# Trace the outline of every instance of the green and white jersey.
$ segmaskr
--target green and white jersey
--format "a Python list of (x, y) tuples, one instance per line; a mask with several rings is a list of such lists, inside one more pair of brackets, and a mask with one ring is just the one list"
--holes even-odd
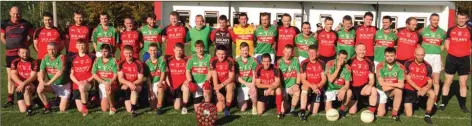
[[(161, 43), (162, 39), (161, 35), (160, 35), (163, 29), (157, 26), (151, 28), (147, 25), (144, 26), (142, 26), (139, 31), (140, 31), (143, 36), (144, 45), (142, 50), (145, 52), (147, 52), (150, 45), (150, 44), (155, 43)], [(159, 50), (162, 49), (160, 44), (157, 44)]]
[(116, 47), (117, 43), (119, 43), (119, 34), (114, 27), (110, 26), (107, 27), (109, 28), (105, 30), (100, 24), (98, 27), (94, 29), (92, 36), (92, 41), (97, 44), (97, 48), (96, 52), (97, 52), (101, 51), (100, 46), (104, 44), (108, 44), (113, 47), (112, 48)]
[(254, 34), (256, 42), (256, 46), (255, 51), (256, 54), (265, 54), (263, 53), (275, 54), (275, 52), (272, 46), (275, 42), (277, 37), (277, 30), (276, 26), (272, 26), (272, 25), (267, 29), (263, 28), (263, 26), (258, 26), (254, 33)]
[(203, 58), (202, 59), (198, 58), (197, 54), (193, 54), (187, 63), (187, 70), (190, 70), (191, 72), (192, 80), (196, 83), (204, 83), (207, 79), (208, 72), (210, 71), (210, 63), (211, 57), (209, 54), (205, 54)]
[(377, 30), (377, 31), (375, 35), (375, 42), (374, 57), (374, 61), (378, 62), (382, 62), (384, 59), (384, 53), (386, 48), (389, 47), (393, 47), (396, 45), (396, 41), (398, 38), (395, 34), (393, 30), (390, 30), (388, 34), (384, 32), (384, 31), (382, 28), (381, 30)]
[(298, 56), (305, 57), (303, 58), (307, 58), (309, 57), (308, 54), (309, 46), (312, 45), (316, 45), (317, 41), (312, 34), (307, 38), (304, 37), (303, 33), (298, 34), (295, 38), (295, 43), (298, 49)]
[(116, 59), (111, 57), (106, 63), (105, 61), (104, 63), (103, 58), (97, 58), (93, 65), (92, 69), (92, 73), (94, 74), (97, 74), (100, 78), (107, 82), (110, 82), (114, 75), (118, 75), (117, 74), (118, 67)]
[[(352, 80), (351, 69), (349, 65), (343, 65), (343, 67), (339, 73), (339, 74), (335, 80), (334, 82), (328, 82), (327, 91), (339, 90), (340, 89), (344, 86), (346, 81), (350, 81)], [(329, 61), (326, 65), (325, 71), (330, 73), (327, 73), (327, 75), (328, 75), (335, 72), (337, 64), (337, 60), (336, 59), (334, 60)]]
[[(48, 79), (49, 80), (53, 78), (57, 72), (64, 70), (65, 66), (65, 57), (63, 54), (59, 54), (58, 56), (53, 59), (52, 58), (50, 55), (46, 55), (44, 59), (42, 59), (40, 67), (40, 71), (42, 71), (46, 72), (46, 76)], [(65, 84), (64, 77), (69, 77), (64, 75), (66, 74), (61, 74), (61, 76), (52, 84), (55, 85), (63, 85)]]
[(422, 46), (425, 50), (425, 53), (428, 54), (441, 54), (441, 46), (444, 45), (446, 38), (446, 33), (442, 28), (438, 27), (437, 29), (433, 30), (432, 31), (431, 26), (426, 26), (428, 27), (425, 27), (421, 33), (420, 33), (422, 37)]
[(288, 61), (290, 62), (287, 62), (282, 58), (277, 61), (277, 66), (280, 70), (282, 72), (283, 78), (283, 84), (285, 88), (289, 88), (296, 84), (297, 76), (300, 72), (300, 68), (299, 61), (297, 57), (293, 57)]
[[(405, 77), (405, 69), (403, 65), (397, 62), (394, 64), (392, 68), (389, 68), (387, 63), (385, 62), (381, 62), (376, 66), (377, 74), (377, 78), (383, 78), (384, 81), (390, 83), (397, 83), (400, 81), (404, 81)], [(382, 88), (378, 82), (377, 83), (377, 88), (381, 90)]]
[(337, 32), (338, 36), (336, 50), (336, 51), (338, 54), (340, 50), (344, 50), (347, 51), (348, 55), (347, 59), (348, 58), (349, 59), (354, 56), (355, 52), (354, 45), (355, 47), (355, 36), (356, 36), (354, 28), (348, 31), (343, 30), (345, 29), (341, 29), (341, 30)]
[[(250, 56), (245, 63), (240, 56), (236, 60), (237, 65), (236, 69), (237, 73), (237, 76), (241, 77), (244, 81), (251, 83), (253, 80), (253, 76), (255, 73), (257, 66), (258, 65), (256, 60)], [(245, 85), (241, 84), (241, 87), (246, 87)]]
[(187, 43), (189, 40), (191, 43), (191, 49), (192, 53), (195, 53), (195, 44), (197, 40), (202, 40), (204, 44), (204, 51), (207, 55), (209, 52), (209, 43), (210, 37), (209, 39), (212, 29), (212, 28), (208, 26), (204, 26), (200, 29), (198, 29), (195, 27), (189, 30), (190, 31), (187, 34), (186, 39)]
[(162, 72), (166, 72), (166, 67), (167, 69), (166, 63), (163, 57), (164, 56), (160, 56), (153, 64), (153, 62), (150, 57), (145, 63), (145, 74), (144, 74), (147, 78), (151, 80), (151, 83), (155, 83), (160, 81), (159, 80), (161, 79), (161, 74)]

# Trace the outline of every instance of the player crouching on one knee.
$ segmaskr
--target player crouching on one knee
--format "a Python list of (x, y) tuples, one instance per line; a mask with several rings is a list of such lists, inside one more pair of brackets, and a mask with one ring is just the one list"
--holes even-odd
[(217, 98), (217, 108), (218, 112), (220, 112), (224, 110), (224, 115), (226, 116), (230, 115), (230, 111), (229, 111), (232, 103), (234, 92), (235, 85), (234, 84), (234, 66), (235, 64), (233, 59), (227, 56), (226, 47), (222, 45), (220, 45), (216, 47), (216, 57), (212, 59), (211, 64), (211, 68), (213, 83), (213, 88)]
[(79, 112), (82, 112), (83, 116), (86, 116), (88, 113), (87, 104), (89, 91), (92, 86), (93, 77), (92, 74), (92, 70), (93, 62), (95, 58), (93, 54), (88, 54), (85, 47), (85, 40), (83, 39), (78, 39), (76, 45), (76, 47), (78, 51), (79, 52), (71, 57), (70, 57), (69, 61), (72, 66), (71, 67), (70, 78), (73, 83), (72, 90), (73, 88), (73, 99), (75, 100), (76, 106)]
[(279, 119), (283, 118), (283, 113), (281, 113), (282, 105), (282, 94), (280, 82), (280, 71), (275, 66), (271, 64), (272, 60), (269, 54), (267, 53), (266, 53), (262, 55), (262, 65), (258, 66), (258, 67), (256, 71), (256, 76), (257, 98), (258, 102), (257, 103), (257, 113), (258, 115), (262, 115), (265, 110), (265, 104), (267, 103), (269, 95), (270, 96), (276, 96), (276, 101), (275, 101), (277, 109), (277, 112)]
[(348, 53), (344, 50), (340, 50), (338, 54), (336, 59), (329, 61), (326, 65), (326, 73), (328, 80), (328, 85), (326, 93), (325, 91), (326, 99), (326, 103), (325, 110), (329, 111), (327, 110), (333, 109), (332, 103), (337, 100), (338, 101), (342, 102), (342, 104), (340, 108), (340, 117), (344, 117), (345, 115), (345, 109), (350, 106), (348, 106), (351, 100), (352, 94), (351, 90), (349, 89), (350, 85), (351, 77), (351, 70), (350, 65), (346, 64), (347, 58)]
[(301, 64), (301, 76), (300, 74), (302, 84), (301, 99), (301, 113), (300, 117), (302, 121), (306, 121), (307, 120), (307, 116), (305, 112), (307, 109), (312, 111), (312, 112), (315, 116), (318, 112), (319, 107), (322, 100), (324, 96), (323, 93), (323, 88), (326, 82), (326, 76), (324, 71), (325, 63), (317, 58), (318, 54), (316, 45), (310, 45), (308, 48), (308, 59), (304, 60)]
[(165, 90), (167, 86), (165, 82), (167, 66), (163, 56), (157, 57), (158, 49), (158, 45), (153, 43), (149, 45), (148, 52), (150, 56), (149, 55), (150, 58), (145, 61), (144, 68), (145, 73), (146, 77), (146, 81), (145, 81), (148, 87), (149, 92), (148, 93), (148, 97), (150, 105), (152, 110), (156, 110), (156, 115), (160, 115), (164, 113), (163, 112), (161, 108), (163, 103)]
[(283, 76), (283, 81), (282, 79), (284, 89), (283, 92), (284, 97), (285, 97), (283, 102), (282, 103), (282, 108), (284, 108), (280, 111), (285, 114), (285, 110), (290, 107), (290, 113), (294, 116), (298, 117), (298, 115), (295, 111), (295, 108), (298, 104), (300, 96), (300, 67), (298, 58), (292, 56), (293, 49), (294, 49), (292, 45), (286, 45), (284, 48), (283, 53), (283, 57), (277, 61), (277, 68), (279, 68)]
[(16, 59), (12, 61), (11, 66), (11, 75), (10, 73), (11, 78), (15, 85), (16, 89), (16, 95), (18, 98), (18, 106), (21, 113), (26, 112), (28, 116), (29, 115), (32, 115), (32, 96), (36, 89), (36, 87), (34, 83), (36, 81), (37, 77), (37, 72), (39, 68), (37, 61), (30, 57), (28, 48), (24, 47), (20, 47), (18, 53), (19, 58)]
[(93, 65), (92, 72), (94, 78), (99, 84), (99, 96), (101, 100), (101, 109), (104, 113), (105, 112), (109, 110), (109, 114), (111, 115), (115, 114), (116, 111), (115, 106), (115, 100), (114, 95), (117, 91), (118, 93), (119, 87), (117, 81), (118, 76), (117, 63), (116, 59), (112, 57), (112, 51), (111, 46), (107, 44), (104, 44), (100, 46), (102, 57), (97, 58)]
[(257, 60), (249, 55), (249, 46), (246, 42), (242, 42), (240, 46), (240, 55), (241, 56), (236, 59), (237, 65), (237, 73), (238, 71), (237, 78), (238, 82), (241, 86), (237, 88), (238, 92), (237, 98), (239, 106), (241, 109), (241, 111), (246, 111), (246, 110), (248, 106), (248, 100), (251, 99), (252, 103), (252, 113), (253, 115), (257, 115), (257, 100), (255, 83), (256, 77)]
[(178, 110), (182, 108), (181, 113), (183, 114), (187, 114), (188, 112), (188, 104), (191, 91), (190, 90), (188, 83), (184, 83), (186, 80), (186, 69), (187, 59), (184, 55), (184, 44), (182, 43), (176, 43), (174, 47), (174, 56), (172, 56), (167, 59), (168, 69), (169, 69), (166, 78), (167, 76), (167, 83), (171, 88), (171, 92), (174, 98), (174, 110)]
[(436, 95), (432, 87), (432, 75), (433, 71), (431, 65), (424, 60), (425, 54), (425, 50), (421, 47), (415, 49), (415, 60), (410, 60), (405, 63), (406, 75), (406, 83), (404, 91), (404, 107), (405, 113), (407, 117), (411, 117), (413, 114), (413, 105), (426, 105), (425, 116), (424, 120), (429, 124), (432, 124), (431, 116), (431, 112), (434, 105)]
[(132, 118), (137, 116), (136, 108), (137, 110), (137, 101), (140, 93), (143, 87), (142, 88), (143, 76), (143, 68), (142, 63), (138, 60), (133, 58), (133, 47), (129, 45), (126, 45), (122, 51), (123, 51), (125, 59), (120, 62), (118, 66), (119, 70), (118, 75), (119, 82), (122, 84), (121, 88), (125, 93), (126, 97), (125, 104), (126, 110), (132, 114)]
[(189, 90), (193, 89), (190, 87), (196, 88), (196, 92), (193, 92), (194, 100), (194, 107), (196, 111), (202, 102), (209, 103), (211, 100), (211, 96), (212, 91), (210, 81), (211, 77), (210, 66), (210, 61), (211, 57), (209, 54), (205, 54), (204, 51), (204, 45), (203, 41), (199, 40), (197, 40), (195, 44), (195, 46), (196, 54), (193, 54), (190, 58), (187, 63), (186, 74), (186, 79), (187, 79), (184, 83)]

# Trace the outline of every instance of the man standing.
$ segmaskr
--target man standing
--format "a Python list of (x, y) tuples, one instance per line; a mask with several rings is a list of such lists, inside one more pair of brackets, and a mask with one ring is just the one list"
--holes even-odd
[(201, 15), (197, 15), (195, 18), (195, 22), (196, 26), (194, 28), (190, 29), (187, 35), (186, 36), (186, 40), (187, 42), (190, 41), (190, 43), (192, 54), (196, 53), (195, 52), (195, 42), (198, 40), (202, 40), (204, 44), (204, 50), (205, 54), (209, 54), (209, 44), (210, 36), (212, 29), (211, 27), (205, 25), (205, 20), (203, 16)]
[(257, 27), (257, 28), (254, 35), (256, 40), (256, 44), (255, 55), (254, 55), (256, 58), (258, 63), (260, 63), (262, 54), (268, 53), (271, 57), (271, 59), (275, 59), (275, 45), (277, 37), (277, 27), (272, 25), (270, 25), (270, 14), (268, 13), (262, 13), (260, 17), (261, 23), (261, 25)]
[(398, 34), (397, 32), (398, 40), (397, 50), (401, 51), (401, 53), (397, 53), (397, 61), (402, 64), (403, 64), (408, 60), (414, 59), (414, 52), (415, 48), (417, 48), (422, 40), (421, 36), (417, 31), (416, 33), (417, 22), (416, 18), (412, 17), (409, 17), (406, 21), (407, 27), (398, 29)]
[[(283, 101), (282, 106), (282, 113), (285, 114), (285, 112), (286, 108), (290, 108), (290, 112), (293, 116), (297, 116), (298, 117), (297, 113), (295, 112), (295, 108), (298, 104), (300, 95), (300, 67), (298, 58), (292, 56), (293, 50), (294, 49), (292, 45), (286, 44), (284, 50), (283, 49), (284, 56), (276, 62), (276, 64), (283, 76), (281, 81), (283, 86), (283, 92), (285, 101)], [(291, 107), (287, 106), (291, 104)]]
[(125, 92), (126, 96), (125, 107), (128, 112), (131, 113), (132, 117), (136, 117), (138, 115), (136, 111), (137, 107), (137, 103), (139, 96), (139, 95), (143, 88), (142, 84), (143, 80), (143, 66), (141, 62), (133, 57), (134, 53), (133, 51), (133, 47), (129, 45), (126, 45), (123, 50), (125, 59), (121, 61), (118, 65), (118, 79), (121, 84), (122, 84), (121, 89)]
[(387, 99), (393, 97), (393, 101), (392, 114), (393, 119), (400, 122), (400, 118), (398, 116), (398, 112), (400, 108), (402, 100), (402, 92), (404, 85), (404, 77), (405, 69), (403, 65), (395, 61), (396, 59), (396, 51), (394, 47), (389, 47), (385, 49), (385, 61), (378, 64), (376, 70), (376, 74), (378, 81), (377, 87), (377, 91), (379, 94), (379, 105), (377, 111), (377, 116), (383, 117), (386, 113), (386, 107)]
[(157, 110), (155, 115), (162, 115), (163, 113), (162, 107), (164, 99), (164, 95), (167, 84), (165, 83), (166, 73), (167, 68), (164, 56), (157, 57), (158, 48), (157, 43), (152, 43), (149, 47), (148, 53), (150, 54), (150, 59), (146, 60), (144, 66), (144, 70), (146, 78), (146, 83), (148, 87), (149, 92), (148, 92), (150, 104), (152, 110)]
[(143, 37), (143, 61), (147, 61), (147, 58), (148, 60), (150, 56), (148, 52), (148, 49), (151, 44), (156, 43), (158, 47), (157, 48), (158, 50), (157, 55), (160, 56), (159, 54), (162, 54), (162, 38), (161, 34), (162, 30), (159, 26), (156, 26), (156, 18), (155, 14), (150, 14), (146, 16), (145, 21), (147, 24), (148, 25), (143, 25), (139, 30), (141, 33)]
[(415, 49), (415, 60), (410, 60), (405, 63), (406, 73), (406, 83), (404, 92), (405, 96), (404, 103), (405, 112), (406, 116), (411, 117), (413, 114), (413, 105), (424, 104), (426, 103), (425, 115), (424, 119), (428, 124), (432, 124), (431, 115), (432, 110), (434, 105), (434, 101), (436, 96), (432, 88), (432, 73), (433, 71), (431, 65), (427, 62), (424, 61), (425, 51), (421, 46)]
[(56, 51), (60, 52), (63, 48), (63, 43), (64, 37), (62, 33), (54, 26), (53, 25), (53, 17), (51, 13), (47, 12), (43, 14), (43, 19), (44, 27), (42, 27), (36, 30), (34, 36), (34, 47), (37, 52), (37, 59), (40, 60), (44, 58), (48, 53), (47, 47), (48, 43), (55, 43), (55, 46), (56, 44), (58, 50)]
[(18, 6), (12, 6), (9, 11), (10, 19), (5, 20), (1, 22), (0, 41), (4, 44), (6, 48), (5, 55), (6, 66), (7, 78), (8, 98), (7, 102), (3, 106), (3, 108), (8, 107), (13, 105), (14, 98), (13, 97), (14, 89), (14, 84), (11, 78), (10, 69), (12, 61), (19, 57), (18, 55), (18, 51), (20, 47), (29, 47), (30, 43), (29, 42), (33, 37), (34, 29), (32, 25), (26, 20), (22, 19), (21, 10)]
[(290, 45), (293, 46), (296, 35), (300, 33), (300, 30), (296, 27), (290, 25), (292, 21), (292, 19), (290, 15), (286, 13), (282, 15), (282, 26), (278, 28), (277, 46), (276, 55), (276, 61), (282, 57), (284, 56), (284, 50), (286, 45)]
[(301, 65), (301, 76), (300, 74), (302, 84), (301, 99), (301, 115), (300, 117), (302, 121), (306, 121), (307, 120), (307, 116), (305, 113), (307, 106), (308, 108), (307, 104), (310, 104), (308, 110), (312, 111), (313, 115), (316, 115), (318, 112), (320, 104), (321, 103), (323, 98), (324, 98), (323, 93), (324, 86), (326, 82), (325, 65), (325, 63), (317, 58), (318, 55), (316, 46), (314, 45), (310, 45), (309, 48), (308, 52), (309, 56), (309, 59), (304, 60)]
[(170, 25), (167, 26), (162, 30), (161, 35), (163, 39), (163, 43), (164, 41), (166, 44), (165, 52), (166, 58), (167, 58), (174, 55), (174, 53), (172, 49), (175, 47), (176, 43), (185, 43), (186, 35), (188, 31), (188, 28), (184, 26), (180, 23), (178, 22), (179, 18), (179, 13), (175, 11), (171, 11), (173, 12), (170, 12), (169, 17)]
[[(430, 16), (429, 21), (430, 19), (430, 25), (428, 26), (420, 33), (423, 39), (422, 40), (422, 46), (424, 49), (426, 53), (424, 60), (430, 64), (433, 70), (432, 78), (433, 82), (433, 87), (435, 95), (438, 96), (440, 88), (440, 73), (442, 70), (443, 65), (442, 60), (441, 53), (444, 48), (444, 44), (446, 39), (446, 33), (443, 29), (439, 27), (439, 15), (435, 13), (434, 13)], [(436, 98), (434, 102), (438, 102), (438, 97), (434, 97)]]
[(95, 59), (94, 55), (88, 53), (86, 46), (85, 46), (88, 41), (85, 41), (85, 39), (78, 39), (75, 45), (76, 45), (76, 49), (78, 50), (78, 53), (70, 57), (69, 61), (71, 65), (71, 67), (70, 78), (73, 83), (72, 88), (73, 92), (73, 98), (75, 101), (78, 110), (83, 113), (83, 116), (86, 116), (88, 113), (87, 104), (89, 92), (90, 88), (93, 86), (92, 83), (93, 79), (92, 72), (93, 63)]
[(134, 20), (130, 18), (125, 18), (124, 20), (125, 30), (120, 35), (121, 44), (120, 42), (121, 49), (120, 47), (121, 52), (120, 59), (120, 60), (124, 60), (125, 59), (124, 54), (124, 46), (129, 45), (132, 47), (133, 47), (133, 58), (135, 59), (139, 59), (139, 53), (143, 46), (143, 38), (142, 34), (135, 29), (134, 24)]
[(89, 49), (89, 43), (92, 32), (92, 29), (89, 27), (83, 24), (84, 23), (83, 19), (84, 15), (83, 12), (79, 11), (75, 11), (74, 14), (73, 21), (74, 19), (74, 24), (70, 25), (66, 30), (66, 34), (65, 32), (66, 38), (66, 43), (67, 57), (70, 57), (78, 53), (78, 51), (76, 47), (76, 44), (78, 39), (84, 39), (85, 49), (87, 53)]
[(109, 25), (109, 17), (108, 13), (102, 12), (104, 13), (100, 13), (100, 25), (94, 29), (93, 33), (92, 34), (92, 39), (95, 52), (97, 57), (102, 57), (101, 50), (101, 45), (106, 44), (110, 45), (112, 50), (109, 50), (112, 56), (114, 54), (117, 43), (119, 43), (119, 34), (114, 27)]
[(347, 59), (351, 59), (354, 55), (354, 45), (356, 44), (354, 40), (355, 40), (356, 35), (355, 31), (352, 27), (352, 20), (351, 16), (347, 15), (343, 17), (342, 26), (342, 27), (337, 33), (338, 37), (336, 49), (336, 51), (338, 54), (340, 50), (344, 50), (347, 51), (348, 55)]
[(459, 79), (460, 97), (458, 97), (459, 106), (464, 113), (470, 113), (466, 107), (467, 85), (468, 76), (470, 75), (469, 68), (470, 70), (470, 61), (469, 56), (471, 52), (472, 31), (466, 26), (466, 22), (470, 17), (462, 12), (457, 15), (458, 19), (458, 25), (448, 29), (447, 36), (445, 46), (448, 53), (446, 58), (445, 71), (446, 75), (445, 76), (445, 80), (442, 91), (442, 103), (439, 108), (440, 110), (444, 110), (452, 96), (449, 93), (449, 89), (452, 83), (455, 74), (458, 73)]
[(12, 62), (11, 67), (11, 75), (12, 81), (16, 84), (14, 84), (16, 88), (16, 95), (18, 98), (18, 105), (20, 112), (26, 112), (29, 117), (33, 114), (32, 109), (32, 103), (33, 93), (35, 92), (36, 88), (35, 83), (37, 78), (38, 66), (39, 68), (37, 61), (30, 57), (28, 48), (24, 47), (20, 47), (18, 51), (18, 56), (20, 57), (16, 59)]
[[(231, 33), (228, 29), (228, 20), (226, 16), (225, 15), (221, 15), (218, 19), (219, 28), (212, 31), (210, 37), (210, 39), (215, 46), (216, 47), (221, 45), (225, 47), (227, 49), (226, 52), (229, 57), (233, 57), (232, 44), (233, 44), (232, 41)], [(216, 53), (216, 49), (214, 53), (215, 55)]]
[(223, 46), (217, 46), (215, 50), (216, 50), (216, 56), (212, 59), (210, 67), (212, 76), (214, 92), (215, 92), (217, 99), (217, 108), (218, 112), (224, 111), (225, 116), (231, 115), (230, 114), (230, 108), (232, 104), (235, 84), (234, 85), (235, 64), (234, 60), (226, 55), (226, 48)]
[(335, 59), (336, 53), (336, 49), (335, 51), (336, 46), (336, 42), (338, 38), (337, 33), (332, 30), (333, 23), (333, 19), (331, 17), (327, 17), (324, 22), (325, 24), (325, 26), (323, 30), (321, 30), (317, 31), (317, 37), (319, 53), (319, 59), (323, 61), (323, 62), (327, 62), (331, 60)]
[(374, 17), (372, 12), (366, 12), (364, 15), (364, 22), (362, 26), (357, 27), (355, 32), (356, 34), (356, 41), (355, 39), (356, 45), (360, 43), (365, 43), (363, 44), (367, 47), (366, 50), (366, 57), (370, 59), (372, 61), (374, 57), (374, 39), (377, 29), (375, 26), (372, 26), (373, 18)]
[(392, 18), (389, 16), (384, 16), (382, 19), (382, 29), (378, 30), (375, 35), (375, 49), (374, 64), (376, 67), (379, 63), (384, 61), (384, 53), (386, 48), (391, 47), (393, 48), (396, 45), (397, 37), (393, 30), (389, 27), (392, 25)]
[[(254, 30), (254, 26), (247, 24), (248, 18), (247, 14), (245, 13), (241, 13), (240, 15), (239, 13), (238, 19), (240, 24), (239, 25), (234, 27), (232, 31), (232, 36), (233, 40), (236, 44), (236, 49), (237, 49), (241, 48), (239, 47), (242, 42), (245, 42), (249, 44), (249, 55), (254, 55)], [(236, 50), (236, 58), (239, 57), (240, 53), (239, 50)]]
[(302, 26), (302, 33), (298, 34), (295, 39), (295, 43), (298, 50), (299, 61), (301, 64), (304, 60), (309, 58), (309, 53), (308, 55), (309, 49), (309, 47), (316, 44), (316, 39), (311, 31), (311, 27), (309, 22), (304, 22)]
[(257, 115), (257, 99), (256, 92), (255, 81), (257, 62), (254, 58), (249, 55), (248, 56), (249, 50), (249, 46), (247, 43), (243, 42), (240, 46), (241, 47), (240, 52), (241, 56), (236, 59), (237, 64), (236, 69), (237, 75), (237, 81), (240, 85), (241, 86), (237, 88), (238, 95), (237, 96), (237, 100), (239, 105), (241, 109), (241, 111), (245, 111), (246, 110), (248, 105), (247, 101), (251, 98), (252, 104), (252, 113), (253, 115)]

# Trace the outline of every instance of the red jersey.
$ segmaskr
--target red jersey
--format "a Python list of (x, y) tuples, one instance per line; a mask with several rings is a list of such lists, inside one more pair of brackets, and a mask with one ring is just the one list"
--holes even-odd
[[(415, 60), (410, 60), (405, 63), (405, 65), (406, 73), (417, 86), (421, 88), (425, 86), (426, 86), (428, 80), (431, 80), (432, 76), (432, 68), (430, 64), (426, 62), (421, 63), (419, 64), (414, 61)], [(406, 81), (405, 89), (413, 91), (415, 91), (415, 89)]]
[(275, 78), (279, 78), (280, 76), (280, 71), (273, 65), (270, 66), (269, 69), (266, 70), (262, 65), (259, 65), (256, 71), (256, 78), (261, 80), (261, 84), (266, 85), (271, 85), (274, 81), (275, 83)]
[(37, 40), (37, 45), (36, 45), (38, 49), (37, 52), (37, 59), (43, 59), (44, 57), (47, 53), (47, 46), (49, 42), (53, 42), (56, 43), (56, 46), (59, 47), (59, 53), (61, 49), (62, 51), (62, 43), (61, 43), (64, 38), (63, 34), (62, 34), (57, 28), (53, 27), (50, 29), (44, 28), (46, 27), (42, 27), (38, 29), (35, 32), (33, 39), (36, 40)]
[[(79, 54), (76, 54), (70, 58), (69, 61), (72, 64), (71, 69), (74, 70), (73, 76), (79, 81), (81, 81), (86, 80), (92, 76), (92, 71), (93, 63), (95, 58), (93, 54), (85, 54), (84, 56), (80, 57)], [(78, 86), (75, 82), (73, 85), (73, 90), (78, 90)]]
[(407, 60), (414, 59), (414, 52), (415, 50), (419, 45), (422, 39), (421, 35), (415, 31), (411, 31), (406, 28), (401, 28), (398, 30), (397, 37), (398, 35), (397, 44), (397, 59), (400, 60)]
[(319, 55), (322, 56), (327, 57), (331, 57), (335, 56), (336, 52), (335, 48), (336, 46), (336, 42), (338, 38), (337, 33), (333, 31), (326, 32), (325, 30), (320, 30), (318, 31), (317, 32), (317, 36)]
[(167, 75), (170, 75), (168, 76), (172, 87), (174, 90), (180, 87), (186, 80), (186, 72), (187, 58), (185, 57), (183, 57), (179, 60), (178, 60), (173, 56), (168, 59), (168, 65), (167, 65), (169, 70)]
[(374, 39), (377, 29), (376, 27), (372, 26), (367, 26), (363, 25), (359, 27), (358, 27), (355, 32), (356, 34), (356, 41), (355, 39), (356, 44), (363, 43), (366, 47), (366, 56), (374, 56)]
[(210, 68), (212, 71), (216, 71), (218, 80), (219, 84), (220, 83), (224, 81), (229, 78), (229, 72), (234, 72), (235, 68), (234, 61), (233, 59), (229, 57), (224, 61), (220, 62), (215, 56), (213, 59), (212, 57)]
[(8, 19), (1, 22), (1, 26), (0, 30), (5, 36), (5, 41), (6, 39), (5, 46), (6, 47), (5, 54), (7, 56), (14, 56), (18, 55), (18, 51), (21, 46), (29, 46), (30, 44), (27, 39), (29, 35), (33, 35), (34, 31), (32, 24), (27, 21), (23, 19), (18, 20), (20, 21), (14, 22), (10, 20), (12, 19)]
[(365, 85), (369, 83), (369, 75), (370, 73), (374, 73), (375, 69), (375, 66), (373, 62), (368, 58), (364, 58), (363, 62), (359, 60), (355, 57), (351, 59), (350, 68), (351, 66), (352, 76), (352, 82), (353, 80), (352, 86), (355, 87), (359, 87)]
[(141, 74), (143, 74), (143, 66), (141, 62), (142, 61), (136, 60), (132, 61), (134, 62), (129, 63), (125, 60), (124, 60), (120, 62), (118, 66), (118, 71), (123, 72), (124, 74), (124, 79), (126, 79), (128, 81), (132, 82), (138, 79), (138, 75)]
[[(24, 61), (21, 60), (21, 58), (16, 58), (18, 59), (13, 60), (11, 66), (11, 70), (16, 70), (18, 74), (19, 79), (23, 81), (24, 81), (30, 77), (31, 72), (36, 71), (34, 72), (38, 72), (39, 68), (39, 66), (36, 59), (35, 61), (33, 58), (29, 58)], [(15, 83), (15, 86), (19, 86), (21, 84)]]
[(185, 43), (186, 37), (187, 31), (188, 33), (188, 28), (180, 25), (176, 26), (168, 25), (170, 26), (165, 27), (161, 33), (161, 35), (167, 39), (166, 42), (166, 48), (165, 55), (174, 55), (173, 49), (176, 43)]
[(456, 26), (455, 27), (449, 28), (449, 30), (447, 32), (447, 40), (449, 40), (449, 45), (448, 54), (450, 54), (456, 57), (460, 57), (469, 56), (471, 52), (470, 53), (471, 45), (472, 33), (471, 29), (467, 28), (460, 28)]
[(278, 28), (278, 40), (277, 45), (276, 56), (283, 56), (283, 49), (284, 49), (286, 45), (294, 45), (294, 40), (296, 36), (296, 35), (300, 33), (300, 30), (296, 27), (291, 26), (287, 27), (283, 27), (283, 26)]
[(67, 39), (69, 40), (68, 50), (67, 51), (71, 52), (78, 53), (78, 51), (76, 48), (76, 44), (78, 39), (84, 39), (85, 41), (85, 49), (89, 50), (89, 43), (92, 32), (91, 28), (87, 26), (84, 26), (70, 25), (68, 29), (65, 34)]
[(121, 58), (119, 59), (124, 60), (124, 58), (125, 60), (123, 51), (125, 46), (127, 45), (131, 45), (133, 48), (133, 52), (134, 52), (133, 56), (136, 60), (137, 59), (139, 58), (139, 54), (141, 50), (139, 49), (142, 47), (140, 47), (143, 42), (143, 37), (141, 33), (135, 30), (131, 31), (125, 31), (120, 34), (121, 46), (120, 45), (121, 53)]
[[(306, 75), (306, 79), (309, 83), (314, 84), (318, 84), (321, 82), (322, 78), (323, 75), (324, 77), (325, 64), (323, 61), (319, 60), (318, 60), (314, 63), (311, 62), (310, 59), (305, 59), (301, 64), (301, 71), (302, 75), (304, 72)], [(320, 89), (323, 87), (319, 87)]]

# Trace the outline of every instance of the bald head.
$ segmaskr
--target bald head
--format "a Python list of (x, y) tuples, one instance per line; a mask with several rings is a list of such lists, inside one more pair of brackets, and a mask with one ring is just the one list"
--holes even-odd
[(420, 47), (419, 47), (415, 49), (415, 60), (418, 62), (423, 62), (425, 56), (425, 52), (424, 48)]
[(18, 22), (21, 18), (21, 10), (18, 6), (15, 6), (11, 7), (11, 8), (9, 12), (11, 21), (16, 22)]
[(357, 58), (364, 58), (365, 56), (366, 50), (366, 46), (363, 44), (358, 44), (355, 46), (355, 50)]

